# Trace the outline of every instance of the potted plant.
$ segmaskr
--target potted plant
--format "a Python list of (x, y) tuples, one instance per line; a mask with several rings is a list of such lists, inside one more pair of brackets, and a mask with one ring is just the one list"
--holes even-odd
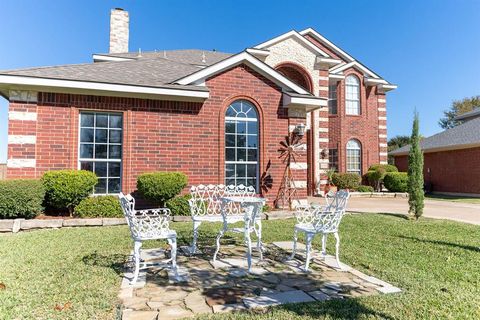
[(337, 191), (337, 187), (334, 185), (333, 180), (333, 175), (335, 174), (335, 170), (334, 169), (330, 169), (326, 171), (327, 179), (327, 184), (325, 187), (325, 193), (327, 193), (330, 191), (336, 192)]

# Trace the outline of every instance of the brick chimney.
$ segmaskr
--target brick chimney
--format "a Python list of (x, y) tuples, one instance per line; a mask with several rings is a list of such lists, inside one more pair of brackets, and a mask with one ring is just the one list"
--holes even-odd
[(110, 34), (109, 53), (121, 53), (128, 52), (129, 32), (129, 14), (121, 8), (116, 8), (111, 10), (110, 23)]

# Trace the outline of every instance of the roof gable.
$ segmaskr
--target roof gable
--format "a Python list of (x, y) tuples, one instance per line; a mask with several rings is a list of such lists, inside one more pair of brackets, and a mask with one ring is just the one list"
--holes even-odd
[(300, 94), (310, 95), (310, 93), (287, 78), (263, 62), (253, 56), (247, 52), (242, 52), (238, 54), (223, 60), (215, 64), (205, 68), (179, 79), (173, 82), (182, 85), (202, 85), (206, 79), (214, 75), (241, 64), (245, 64), (271, 80), (284, 89)]
[(299, 34), (303, 36), (307, 34), (309, 34), (315, 38), (315, 39), (329, 48), (334, 52), (349, 62), (354, 61), (355, 59), (337, 46), (323, 36), (312, 28), (307, 28), (307, 29), (300, 31)]

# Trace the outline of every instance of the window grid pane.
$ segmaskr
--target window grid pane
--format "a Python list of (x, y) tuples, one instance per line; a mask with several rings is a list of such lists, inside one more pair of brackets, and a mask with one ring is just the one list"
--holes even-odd
[(346, 106), (346, 115), (360, 115), (360, 107), (359, 82), (356, 76), (350, 75), (352, 76), (348, 76), (345, 82), (346, 84), (345, 88)]
[(252, 186), (258, 190), (258, 156), (258, 121), (257, 112), (254, 106), (250, 103), (242, 99), (231, 104), (227, 109), (225, 123), (225, 184), (243, 185)]
[(94, 191), (95, 194), (110, 194), (119, 193), (121, 189), (122, 145), (122, 128), (123, 120), (121, 114), (96, 112), (82, 112), (80, 115), (80, 140), (79, 155), (80, 159), (79, 163), (80, 169), (94, 172), (98, 176), (99, 181)]
[(338, 149), (329, 149), (329, 159), (330, 169), (334, 170), (334, 171), (338, 172)]
[(347, 144), (346, 160), (347, 172), (352, 173), (357, 173), (361, 175), (361, 147), (359, 142), (355, 140), (350, 140)]

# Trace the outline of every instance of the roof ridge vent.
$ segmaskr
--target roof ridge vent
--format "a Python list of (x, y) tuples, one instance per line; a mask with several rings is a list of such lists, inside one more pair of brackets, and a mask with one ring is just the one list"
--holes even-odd
[(202, 63), (206, 63), (206, 58), (205, 51), (203, 51), (202, 54)]

